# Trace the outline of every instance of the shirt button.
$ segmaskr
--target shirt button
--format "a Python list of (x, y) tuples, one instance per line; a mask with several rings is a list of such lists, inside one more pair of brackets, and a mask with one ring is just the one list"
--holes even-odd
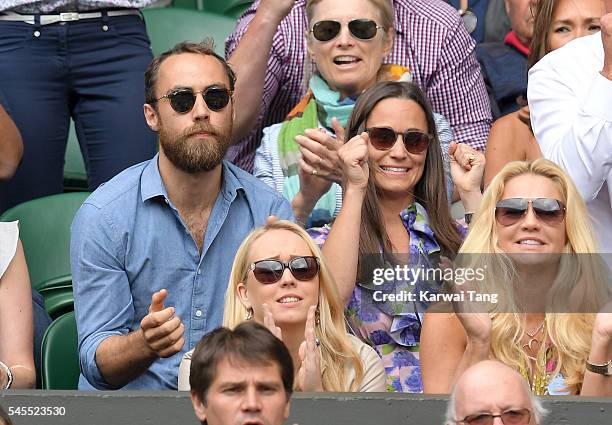
[(198, 309), (195, 313), (196, 317), (200, 318), (202, 315), (202, 311)]
[(102, 30), (106, 32), (106, 30), (107, 32), (109, 28), (108, 25), (103, 25), (102, 28)]
[(36, 30), (38, 31), (34, 31), (33, 35), (36, 37), (40, 37), (41, 34), (40, 31)]
[(201, 271), (199, 268), (197, 271), (197, 275), (201, 275)]

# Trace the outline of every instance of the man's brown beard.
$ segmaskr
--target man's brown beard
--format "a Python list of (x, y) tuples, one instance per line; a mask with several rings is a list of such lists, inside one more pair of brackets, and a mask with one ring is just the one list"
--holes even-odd
[[(189, 173), (194, 173), (211, 170), (218, 166), (222, 161), (230, 144), (231, 126), (231, 121), (228, 127), (224, 128), (214, 126), (206, 122), (199, 122), (179, 135), (165, 130), (163, 124), (159, 130), (160, 144), (166, 157), (178, 168)], [(190, 138), (195, 134), (204, 132), (208, 133), (213, 140), (195, 140)]]

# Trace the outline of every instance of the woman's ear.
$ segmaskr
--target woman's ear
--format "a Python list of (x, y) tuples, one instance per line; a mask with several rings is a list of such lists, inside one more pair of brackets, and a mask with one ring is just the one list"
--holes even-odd
[(394, 44), (396, 35), (396, 31), (395, 28), (390, 28), (385, 34), (384, 41), (384, 45), (383, 49), (384, 53), (384, 57), (386, 57), (391, 54)]
[(237, 293), (241, 303), (242, 303), (247, 310), (251, 308), (252, 306), (248, 296), (248, 290), (246, 286), (243, 282), (239, 282), (237, 286)]
[(306, 48), (308, 59), (314, 61), (315, 59), (315, 53), (313, 52), (312, 45), (309, 35), (309, 31), (307, 30), (304, 34), (304, 43), (306, 47)]

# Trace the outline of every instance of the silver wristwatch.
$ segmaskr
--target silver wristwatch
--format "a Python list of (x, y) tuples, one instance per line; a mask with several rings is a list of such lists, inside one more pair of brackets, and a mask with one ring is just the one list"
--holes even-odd
[(612, 360), (610, 360), (606, 363), (602, 364), (596, 364), (590, 363), (587, 359), (586, 364), (586, 369), (591, 372), (607, 376), (612, 376)]

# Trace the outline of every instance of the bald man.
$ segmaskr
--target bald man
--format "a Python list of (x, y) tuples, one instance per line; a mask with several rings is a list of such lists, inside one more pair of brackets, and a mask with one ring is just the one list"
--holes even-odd
[(450, 398), (447, 410), (445, 425), (463, 424), (510, 425), (540, 425), (546, 413), (539, 400), (533, 396), (524, 378), (518, 373), (502, 363), (490, 360), (486, 360), (476, 364), (465, 371), (460, 377), (456, 383)]

